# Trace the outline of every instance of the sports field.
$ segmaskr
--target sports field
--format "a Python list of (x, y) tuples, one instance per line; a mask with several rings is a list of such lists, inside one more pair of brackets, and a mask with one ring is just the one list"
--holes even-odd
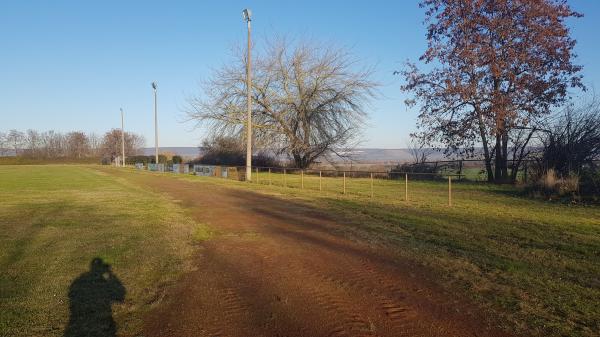
[(403, 186), (399, 181), (377, 186), (379, 193), (371, 202), (367, 193), (316, 192), (312, 189), (288, 188), (266, 184), (251, 184), (211, 178), (143, 172), (99, 166), (48, 165), (44, 166), (0, 166), (0, 336), (77, 336), (83, 334), (113, 336), (381, 336), (550, 335), (595, 336), (600, 330), (600, 207), (562, 204), (526, 199), (510, 187), (469, 184), (453, 184), (454, 206), (448, 208), (445, 182), (411, 182), (409, 202), (403, 200)]

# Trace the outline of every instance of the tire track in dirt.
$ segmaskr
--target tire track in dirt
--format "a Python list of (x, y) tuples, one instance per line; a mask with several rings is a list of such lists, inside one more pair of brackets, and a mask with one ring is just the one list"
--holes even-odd
[[(377, 323), (386, 326), (387, 330), (391, 330), (401, 333), (398, 335), (408, 335), (412, 336), (416, 335), (416, 330), (414, 326), (413, 321), (418, 315), (410, 306), (402, 301), (406, 298), (400, 290), (395, 289), (391, 287), (386, 287), (387, 289), (376, 288), (368, 282), (363, 282), (366, 278), (363, 272), (357, 271), (354, 266), (347, 264), (342, 260), (337, 260), (338, 266), (346, 266), (349, 273), (342, 276), (333, 273), (323, 274), (327, 271), (305, 268), (304, 272), (318, 278), (323, 282), (327, 282), (343, 289), (350, 294), (362, 293), (372, 307), (377, 308), (383, 315), (389, 319), (388, 324), (382, 323), (380, 319)], [(371, 321), (369, 325), (375, 325)]]
[[(450, 316), (460, 318), (453, 309), (459, 303), (446, 296), (431, 296), (424, 284), (414, 284), (414, 282), (397, 282), (401, 277), (396, 267), (392, 268), (364, 257), (370, 254), (370, 250), (359, 247), (353, 242), (346, 242), (342, 250), (338, 245), (340, 239), (328, 233), (318, 232), (324, 228), (323, 224), (316, 226), (303, 215), (301, 222), (307, 227), (316, 230), (303, 229), (292, 232), (289, 228), (277, 228), (276, 232), (292, 236), (309, 238), (309, 242), (317, 242), (322, 241), (326, 243), (317, 246), (329, 251), (331, 262), (323, 264), (311, 264), (303, 269), (303, 272), (315, 275), (324, 280), (353, 291), (372, 292), (372, 288), (379, 290), (371, 296), (376, 300), (378, 308), (390, 319), (392, 331), (405, 331), (405, 335), (418, 336), (418, 331), (424, 329), (423, 324), (415, 324), (414, 322), (422, 323), (430, 316), (431, 325), (437, 319)], [(428, 335), (453, 336), (465, 336), (464, 332), (446, 327), (432, 325), (427, 327)], [(268, 210), (269, 215), (284, 218), (279, 210)], [(285, 217), (293, 223), (294, 215), (288, 213)], [(376, 254), (377, 260), (385, 259), (385, 254), (381, 256)], [(467, 313), (471, 316), (472, 310), (468, 309)], [(326, 264), (328, 268), (318, 268)], [(320, 223), (328, 223), (326, 219)], [(352, 254), (358, 251), (362, 254)], [(316, 235), (320, 238), (311, 238)], [(408, 273), (414, 277), (413, 272)]]

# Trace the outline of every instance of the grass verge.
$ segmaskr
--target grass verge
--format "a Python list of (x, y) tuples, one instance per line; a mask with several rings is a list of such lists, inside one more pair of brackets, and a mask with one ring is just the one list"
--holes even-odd
[[(140, 331), (142, 315), (159, 302), (163, 288), (192, 266), (193, 238), (206, 238), (210, 230), (203, 225), (201, 233), (197, 224), (174, 202), (89, 167), (67, 165), (61, 166), (0, 166), (0, 284), (0, 336), (41, 336), (98, 335), (106, 332), (113, 318), (120, 336), (132, 336)], [(68, 318), (76, 310), (93, 310), (99, 320), (80, 322)], [(112, 290), (122, 293), (111, 300), (106, 284), (118, 285)], [(100, 278), (93, 279), (93, 269), (104, 268)], [(104, 264), (94, 263), (98, 257)], [(69, 325), (71, 331), (64, 332)]]

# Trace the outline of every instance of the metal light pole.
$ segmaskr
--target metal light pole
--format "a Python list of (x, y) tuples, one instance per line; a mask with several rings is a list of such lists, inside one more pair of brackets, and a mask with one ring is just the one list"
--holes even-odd
[(156, 82), (152, 82), (151, 84), (154, 91), (154, 109), (155, 129), (155, 162), (158, 168), (158, 138), (157, 117), (157, 86)]
[(120, 110), (121, 114), (121, 118), (122, 126), (121, 130), (122, 136), (122, 165), (124, 168), (125, 164), (125, 145), (124, 126), (124, 115), (122, 107)]
[(252, 81), (251, 78), (251, 11), (248, 9), (243, 9), (243, 17), (247, 24), (247, 57), (246, 78), (247, 100), (247, 118), (246, 131), (247, 135), (246, 168), (246, 178), (248, 182), (252, 180), (251, 176), (252, 172), (251, 168), (252, 164), (252, 135), (251, 98)]

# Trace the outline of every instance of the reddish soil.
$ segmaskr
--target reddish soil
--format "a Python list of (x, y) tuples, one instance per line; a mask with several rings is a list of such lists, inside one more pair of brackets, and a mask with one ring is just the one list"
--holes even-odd
[(490, 326), (482, 311), (457, 294), (448, 294), (435, 284), (432, 274), (399, 259), (386, 250), (349, 240), (341, 234), (342, 221), (304, 204), (243, 190), (183, 181), (164, 176), (127, 174), (128, 179), (166, 194), (188, 208), (196, 220), (218, 230), (220, 234), (215, 238), (201, 244), (196, 257), (196, 270), (187, 274), (167, 290), (162, 300), (148, 316), (144, 328), (144, 336), (312, 336), (504, 336), (508, 334)]

